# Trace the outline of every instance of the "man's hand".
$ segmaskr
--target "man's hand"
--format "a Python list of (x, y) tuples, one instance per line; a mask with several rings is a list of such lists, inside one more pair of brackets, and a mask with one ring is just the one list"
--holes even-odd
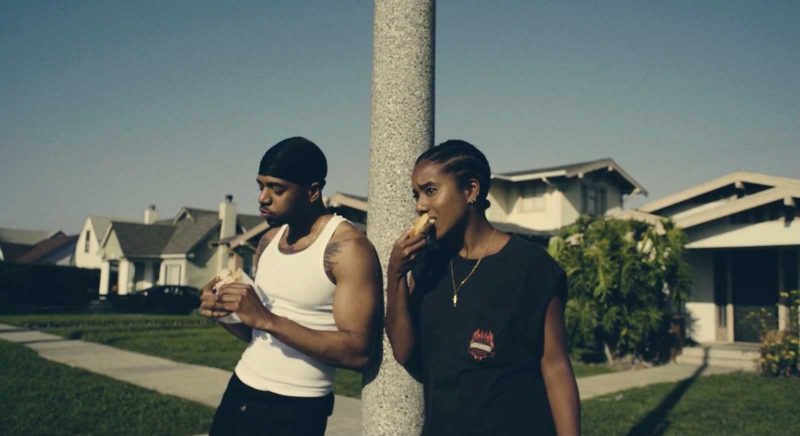
[(261, 330), (268, 331), (269, 327), (275, 316), (266, 308), (252, 286), (239, 283), (233, 283), (219, 288), (216, 304), (213, 311), (226, 312), (235, 312), (242, 322), (244, 324), (252, 328), (257, 328)]
[(219, 277), (215, 276), (203, 287), (200, 299), (200, 306), (198, 311), (200, 315), (210, 318), (215, 319), (224, 317), (230, 314), (230, 312), (219, 310), (215, 310), (215, 306), (217, 305), (217, 296), (214, 291), (214, 286), (221, 280)]

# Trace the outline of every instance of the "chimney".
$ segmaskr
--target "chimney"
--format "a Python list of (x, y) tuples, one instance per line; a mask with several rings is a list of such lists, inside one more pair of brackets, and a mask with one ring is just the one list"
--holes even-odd
[(147, 209), (145, 209), (144, 214), (144, 224), (154, 224), (159, 218), (159, 214), (157, 210), (155, 205), (149, 205)]
[(235, 236), (236, 232), (237, 210), (237, 206), (235, 202), (233, 202), (233, 195), (228, 194), (219, 206), (219, 218), (221, 222), (220, 227), (220, 239), (222, 239)]

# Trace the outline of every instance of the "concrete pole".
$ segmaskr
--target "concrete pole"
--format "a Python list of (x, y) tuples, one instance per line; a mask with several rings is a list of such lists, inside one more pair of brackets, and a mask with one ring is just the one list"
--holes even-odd
[[(367, 235), (377, 249), (384, 272), (393, 243), (410, 224), (415, 215), (411, 192), (410, 175), (416, 157), (433, 144), (434, 128), (434, 46), (435, 0), (375, 0), (370, 163)], [(364, 435), (416, 435), (420, 434), (423, 417), (423, 397), (421, 387), (393, 358), (390, 346), (384, 334), (382, 360), (379, 368), (375, 368), (365, 376), (366, 384), (362, 392), (362, 423)]]

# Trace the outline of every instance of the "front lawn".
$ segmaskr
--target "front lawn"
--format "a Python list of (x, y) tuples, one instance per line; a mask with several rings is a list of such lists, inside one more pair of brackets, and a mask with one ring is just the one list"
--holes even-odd
[(582, 420), (584, 435), (795, 435), (800, 428), (800, 378), (769, 378), (747, 372), (702, 377), (677, 383), (668, 383), (633, 389), (587, 400), (582, 403)]
[[(41, 360), (32, 351), (0, 341), (0, 434), (184, 434), (205, 432), (211, 417), (210, 409), (88, 373)], [(800, 379), (774, 379), (751, 374), (738, 373), (697, 378), (678, 383), (669, 383), (634, 389), (587, 400), (582, 403), (583, 430), (586, 435), (662, 435), (793, 434), (800, 425)], [(22, 325), (54, 333), (181, 361), (232, 370), (246, 344), (237, 340), (212, 323), (196, 316), (118, 315), (35, 315), (31, 316), (0, 316), (0, 323)], [(341, 395), (360, 396), (360, 378), (358, 373), (343, 370), (338, 373), (335, 391)], [(583, 376), (610, 371), (606, 366), (575, 364), (576, 375)], [(122, 429), (111, 426), (126, 422)], [(184, 403), (198, 407), (182, 408)]]
[(156, 434), (189, 435), (207, 432), (213, 416), (213, 409), (187, 400), (165, 395), (99, 375), (42, 359), (33, 351), (21, 345), (0, 341), (0, 431), (2, 435), (152, 435)]

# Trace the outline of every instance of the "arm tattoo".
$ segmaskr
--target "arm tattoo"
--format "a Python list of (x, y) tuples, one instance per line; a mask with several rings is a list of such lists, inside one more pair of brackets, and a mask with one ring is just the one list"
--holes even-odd
[(331, 281), (335, 283), (335, 280), (333, 274), (333, 270), (337, 263), (336, 256), (341, 250), (343, 242), (329, 242), (325, 250), (324, 255), (324, 269), (326, 274)]

